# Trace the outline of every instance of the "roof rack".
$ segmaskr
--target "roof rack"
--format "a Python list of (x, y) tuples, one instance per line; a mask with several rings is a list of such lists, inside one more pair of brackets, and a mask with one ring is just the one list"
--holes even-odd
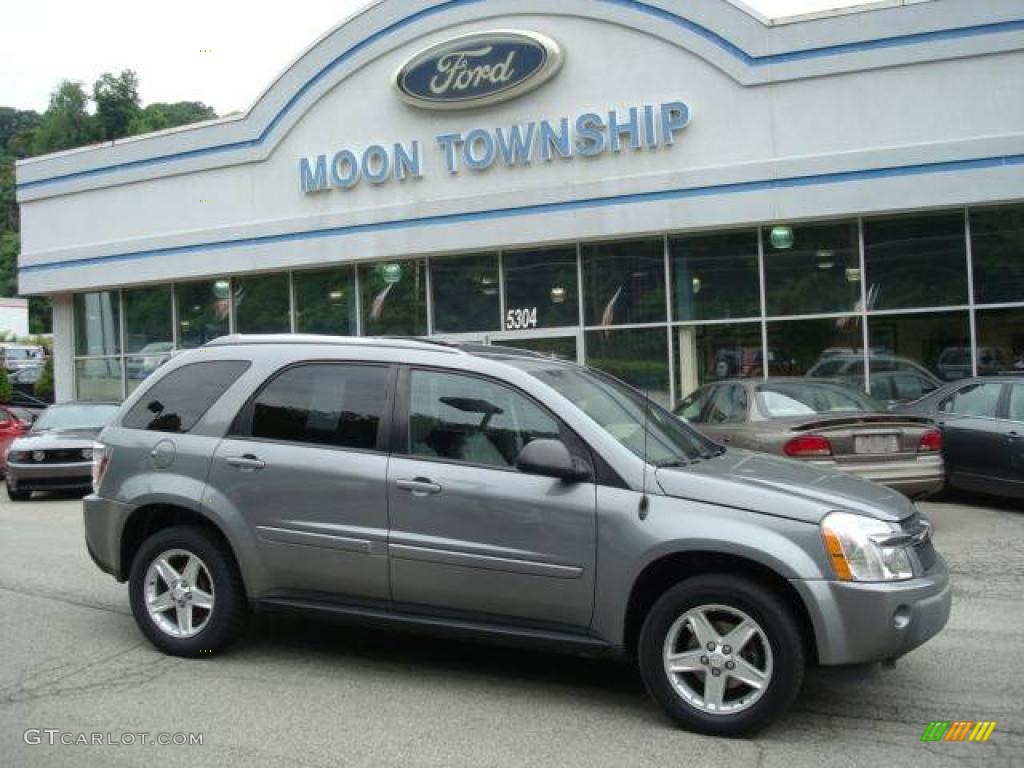
[(458, 354), (458, 347), (435, 340), (407, 337), (360, 337), (305, 334), (234, 334), (217, 338), (203, 345), (207, 347), (217, 347), (251, 345), (277, 345), (289, 344), (373, 347), (382, 347), (412, 349), (423, 349), (428, 346), (433, 351), (442, 351), (452, 354)]

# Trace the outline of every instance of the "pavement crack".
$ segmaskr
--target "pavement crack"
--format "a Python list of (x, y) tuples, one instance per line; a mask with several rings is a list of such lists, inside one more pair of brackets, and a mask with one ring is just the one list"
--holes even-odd
[(0, 591), (58, 602), (77, 607), (103, 611), (131, 617), (130, 610), (116, 608), (86, 601), (73, 599), (56, 593), (33, 590), (5, 585), (0, 585)]

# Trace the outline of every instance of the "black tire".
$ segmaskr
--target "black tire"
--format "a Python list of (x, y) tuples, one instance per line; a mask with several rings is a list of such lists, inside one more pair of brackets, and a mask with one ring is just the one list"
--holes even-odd
[(14, 489), (8, 480), (5, 484), (8, 497), (12, 502), (20, 502), (29, 501), (32, 495), (31, 491), (21, 491)]
[[(762, 729), (787, 711), (796, 698), (802, 685), (806, 663), (803, 639), (790, 609), (771, 591), (746, 578), (727, 574), (709, 574), (687, 579), (665, 592), (648, 613), (641, 632), (638, 649), (640, 671), (646, 687), (652, 697), (674, 721), (688, 729), (717, 736), (740, 736)], [(690, 703), (676, 691), (665, 668), (663, 650), (669, 632), (676, 620), (688, 611), (701, 605), (718, 605), (740, 610), (759, 624), (771, 650), (773, 666), (771, 678), (762, 696), (745, 710), (729, 714), (711, 714)]]
[[(130, 603), (135, 620), (144, 634), (157, 648), (170, 655), (194, 658), (211, 656), (225, 649), (243, 634), (248, 620), (249, 608), (243, 583), (232, 555), (220, 537), (200, 527), (182, 526), (160, 530), (145, 540), (139, 548), (132, 563), (129, 579)], [(162, 630), (149, 614), (145, 600), (145, 582), (147, 571), (154, 560), (170, 550), (182, 550), (195, 555), (206, 565), (215, 598), (207, 623), (196, 635), (186, 638), (176, 637)]]

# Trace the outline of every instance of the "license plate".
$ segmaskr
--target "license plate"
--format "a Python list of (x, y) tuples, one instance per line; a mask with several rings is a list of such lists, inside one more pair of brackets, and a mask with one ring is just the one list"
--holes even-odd
[(899, 437), (896, 435), (861, 435), (855, 437), (855, 453), (860, 454), (887, 454), (899, 452)]

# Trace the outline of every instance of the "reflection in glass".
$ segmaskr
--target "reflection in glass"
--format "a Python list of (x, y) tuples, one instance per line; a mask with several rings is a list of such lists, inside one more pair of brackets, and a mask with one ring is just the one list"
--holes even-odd
[(942, 313), (872, 317), (868, 319), (872, 351), (871, 366), (872, 380), (879, 373), (892, 371), (910, 371), (944, 381), (951, 381), (971, 375), (971, 354), (968, 312)]
[(230, 292), (230, 281), (225, 279), (211, 281), (180, 283), (175, 285), (178, 321), (178, 345), (182, 348), (195, 348), (201, 346), (214, 339), (229, 334)]
[(433, 259), (430, 264), (435, 333), (460, 333), (500, 329), (500, 308), (498, 258), (496, 254), (481, 254), (461, 257)]
[(1005, 371), (1024, 372), (1024, 307), (1019, 309), (979, 310), (976, 315), (978, 370), (978, 375), (989, 375)]
[(362, 307), (362, 331), (364, 335), (418, 336), (427, 334), (426, 261), (412, 261), (380, 263), (359, 267), (360, 292)]
[(659, 239), (597, 244), (585, 244), (582, 249), (586, 325), (608, 327), (618, 325), (666, 321), (664, 241)]
[(684, 321), (752, 317), (760, 316), (760, 296), (758, 262), (758, 235), (756, 230), (680, 236), (669, 239), (675, 309), (675, 319)]
[(559, 337), (522, 338), (506, 340), (497, 340), (491, 343), (496, 346), (504, 346), (527, 350), (558, 359), (577, 362), (577, 338), (573, 336)]
[(173, 348), (172, 303), (171, 290), (169, 286), (125, 290), (123, 295), (125, 318), (125, 352), (146, 355), (158, 355), (165, 354)]
[(119, 402), (122, 398), (122, 370), (120, 358), (80, 360), (75, 361), (75, 391), (77, 400)]
[(233, 298), (237, 332), (251, 334), (278, 333), (287, 333), (291, 331), (289, 285), (288, 274), (273, 274), (238, 278), (233, 280)]
[(536, 324), (529, 327), (546, 328), (579, 325), (577, 253), (575, 246), (569, 247), (507, 253), (503, 257), (504, 276), (507, 310), (537, 309)]
[(968, 300), (967, 281), (965, 220), (962, 210), (945, 213), (870, 219), (864, 221), (865, 260), (870, 309), (893, 309), (967, 304)]
[(614, 331), (602, 330), (586, 332), (586, 364), (604, 371), (649, 394), (651, 398), (663, 405), (668, 405), (670, 398), (669, 384), (668, 345), (664, 327), (648, 329), (631, 329)]
[(771, 316), (800, 315), (859, 311), (861, 302), (861, 283), (858, 227), (855, 221), (837, 223), (801, 225), (786, 228), (791, 234), (790, 238), (771, 237), (772, 229), (766, 229), (764, 235), (764, 261), (767, 314)]
[(705, 383), (727, 378), (740, 377), (754, 377), (763, 375), (763, 362), (761, 328), (759, 323), (679, 327), (674, 329), (677, 379), (680, 385), (677, 389), (677, 398), (683, 398)]
[(970, 215), (975, 303), (996, 303), (1024, 302), (1024, 204), (972, 210)]
[(120, 318), (119, 295), (116, 290), (82, 294), (76, 294), (74, 298), (75, 352), (77, 356), (98, 356), (119, 354), (121, 350), (120, 337)]
[(863, 334), (859, 316), (837, 318), (772, 322), (767, 325), (769, 354), (773, 363), (770, 373), (774, 375), (834, 378), (848, 378), (860, 366), (859, 373), (863, 375)]
[(294, 272), (293, 279), (295, 297), (296, 331), (302, 333), (333, 335), (355, 335), (358, 306), (354, 278), (354, 267), (326, 270)]

